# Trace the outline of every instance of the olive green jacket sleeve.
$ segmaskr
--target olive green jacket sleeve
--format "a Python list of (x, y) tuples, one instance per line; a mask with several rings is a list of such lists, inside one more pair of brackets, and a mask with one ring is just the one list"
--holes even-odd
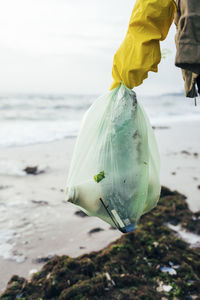
[(175, 23), (177, 27), (177, 32), (175, 38), (177, 53), (176, 51), (175, 65), (181, 68), (183, 77), (185, 84), (185, 93), (187, 97), (192, 97), (192, 98), (197, 96), (196, 86), (197, 78), (200, 73), (200, 0), (176, 0), (177, 4), (177, 12), (175, 15)]

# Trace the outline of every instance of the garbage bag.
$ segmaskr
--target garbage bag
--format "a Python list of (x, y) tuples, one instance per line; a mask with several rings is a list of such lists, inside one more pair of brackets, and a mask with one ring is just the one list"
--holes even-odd
[(136, 224), (141, 216), (155, 207), (160, 195), (159, 170), (159, 155), (153, 131), (146, 114), (140, 102), (137, 100), (135, 92), (131, 90), (121, 83), (121, 85), (96, 100), (91, 106), (84, 116), (75, 147), (69, 172), (67, 182), (67, 200), (78, 206), (87, 214), (91, 216), (96, 216), (123, 232), (128, 232), (134, 230)]

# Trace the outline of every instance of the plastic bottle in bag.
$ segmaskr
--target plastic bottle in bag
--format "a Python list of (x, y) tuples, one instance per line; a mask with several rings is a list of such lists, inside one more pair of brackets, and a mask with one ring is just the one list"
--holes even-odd
[(67, 181), (67, 200), (78, 206), (89, 215), (96, 216), (125, 233), (133, 230), (142, 214), (146, 213), (156, 206), (160, 193), (159, 170), (159, 155), (153, 130), (141, 104), (137, 99), (135, 92), (126, 87), (121, 82), (121, 85), (95, 101), (91, 106), (84, 116), (75, 147)]

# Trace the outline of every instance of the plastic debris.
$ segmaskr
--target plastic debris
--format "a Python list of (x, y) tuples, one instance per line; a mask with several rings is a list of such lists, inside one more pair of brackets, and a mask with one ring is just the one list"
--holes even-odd
[(175, 269), (168, 267), (162, 267), (160, 268), (161, 272), (168, 273), (171, 275), (177, 275), (177, 273)]

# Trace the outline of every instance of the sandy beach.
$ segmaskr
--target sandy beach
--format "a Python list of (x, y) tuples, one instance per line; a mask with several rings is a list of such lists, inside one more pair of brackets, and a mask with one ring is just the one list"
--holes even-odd
[[(97, 218), (79, 216), (74, 213), (79, 209), (65, 201), (65, 191), (67, 175), (75, 141), (74, 137), (54, 142), (20, 147), (0, 148), (0, 239), (0, 291), (4, 289), (7, 282), (14, 273), (28, 278), (30, 273), (40, 269), (48, 257), (64, 254), (74, 257), (93, 250), (98, 250), (106, 246), (112, 241), (121, 236), (121, 233), (110, 228), (110, 226)], [(155, 131), (161, 155), (161, 183), (173, 190), (177, 190), (187, 196), (190, 209), (194, 211), (200, 210), (200, 156), (199, 121), (174, 122), (169, 126), (156, 127)], [(38, 175), (28, 175), (22, 170), (28, 166), (38, 166)], [(101, 228), (98, 233), (89, 233), (93, 228)]]

